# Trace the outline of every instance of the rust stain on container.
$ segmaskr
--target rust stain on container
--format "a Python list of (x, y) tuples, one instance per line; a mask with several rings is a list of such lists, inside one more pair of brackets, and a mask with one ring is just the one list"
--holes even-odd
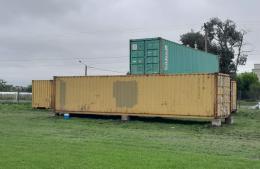
[(231, 81), (231, 112), (235, 112), (237, 109), (237, 82), (235, 81)]
[(51, 80), (33, 80), (32, 83), (32, 107), (35, 108), (52, 108), (53, 106), (53, 98), (52, 100), (53, 94), (53, 81)]
[(66, 83), (65, 83), (62, 81), (60, 81), (60, 92), (61, 96), (60, 97), (60, 101), (59, 101), (61, 105), (62, 110), (63, 109), (65, 105), (65, 101), (66, 97), (65, 98), (66, 94)]

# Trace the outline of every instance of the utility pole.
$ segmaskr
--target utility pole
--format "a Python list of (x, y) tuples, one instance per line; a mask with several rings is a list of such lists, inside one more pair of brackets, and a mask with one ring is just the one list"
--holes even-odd
[(87, 65), (85, 65), (85, 76), (87, 76)]
[(85, 67), (85, 76), (87, 76), (87, 70), (88, 66), (80, 60), (78, 62), (84, 65)]
[(208, 32), (207, 25), (204, 23), (205, 37), (205, 52), (208, 52)]
[(17, 86), (17, 95), (16, 100), (19, 105), (20, 99), (20, 86)]

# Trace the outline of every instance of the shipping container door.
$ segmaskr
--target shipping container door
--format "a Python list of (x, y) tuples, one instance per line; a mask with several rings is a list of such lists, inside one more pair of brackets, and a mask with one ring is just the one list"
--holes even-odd
[(229, 116), (230, 112), (230, 95), (231, 91), (230, 84), (230, 77), (226, 75), (221, 75), (221, 74), (217, 76), (217, 112), (216, 117), (225, 117)]
[(53, 82), (50, 80), (33, 80), (32, 83), (32, 107), (35, 108), (52, 108), (53, 104), (52, 100), (53, 90)]
[(160, 55), (160, 40), (158, 39), (154, 40), (146, 40), (145, 43), (145, 74), (154, 74), (159, 73)]
[(131, 64), (130, 68), (131, 74), (144, 74), (145, 53), (144, 46), (145, 45), (144, 40), (141, 40), (137, 41), (131, 41), (130, 44), (130, 60)]

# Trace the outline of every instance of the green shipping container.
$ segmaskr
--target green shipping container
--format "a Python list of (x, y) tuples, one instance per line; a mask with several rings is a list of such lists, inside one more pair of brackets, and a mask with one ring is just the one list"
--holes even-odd
[(212, 73), (219, 72), (219, 63), (218, 56), (188, 47), (179, 44), (162, 38), (150, 38), (148, 39), (138, 39), (130, 40), (130, 74), (170, 74), (193, 73)]

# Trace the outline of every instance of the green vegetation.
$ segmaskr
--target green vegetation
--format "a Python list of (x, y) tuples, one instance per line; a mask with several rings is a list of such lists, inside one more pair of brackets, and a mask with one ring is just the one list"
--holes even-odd
[(183, 45), (188, 45), (193, 48), (197, 48), (201, 50), (205, 50), (205, 37), (207, 37), (207, 49), (209, 53), (215, 54), (219, 56), (219, 60), (220, 72), (223, 73), (229, 74), (233, 77), (235, 77), (238, 69), (238, 66), (245, 65), (247, 60), (248, 54), (244, 50), (245, 45), (244, 40), (246, 33), (246, 31), (239, 29), (234, 21), (228, 19), (224, 21), (218, 18), (212, 18), (202, 26), (204, 29), (204, 35), (200, 31), (196, 32), (192, 31), (181, 35), (180, 40)]
[(250, 102), (245, 100), (241, 100), (238, 102), (240, 106), (246, 106), (244, 107), (254, 106), (259, 103), (255, 101), (250, 101)]
[(240, 94), (241, 99), (246, 99), (259, 100), (260, 98), (260, 83), (258, 78), (256, 74), (252, 72), (246, 72), (238, 75), (236, 79), (237, 79), (238, 89), (239, 93), (240, 92), (239, 96)]
[(32, 92), (32, 85), (28, 85), (27, 87), (19, 86), (15, 86), (10, 84), (6, 84), (8, 83), (4, 80), (2, 79), (0, 79), (0, 92), (12, 92), (20, 90), (18, 91), (23, 92)]
[(225, 125), (219, 128), (211, 128), (208, 123), (200, 122), (188, 122), (172, 120), (165, 120), (158, 118), (142, 118), (134, 119), (126, 123), (121, 122), (119, 119), (103, 117), (82, 118), (74, 117), (69, 120), (65, 120), (61, 117), (56, 117), (50, 112), (46, 110), (35, 110), (31, 109), (29, 104), (0, 104), (0, 168), (7, 169), (20, 168), (18, 169), (41, 168), (70, 169), (75, 168), (108, 169), (113, 168), (126, 169), (147, 168), (152, 169), (165, 168), (198, 169), (214, 168), (225, 169), (233, 168), (236, 169), (260, 169), (260, 111), (242, 109), (235, 116), (235, 125)]
[(248, 109), (248, 108), (256, 105), (257, 104), (259, 103), (256, 101), (251, 101), (241, 100), (239, 101), (238, 102), (238, 107), (243, 109), (244, 108)]

